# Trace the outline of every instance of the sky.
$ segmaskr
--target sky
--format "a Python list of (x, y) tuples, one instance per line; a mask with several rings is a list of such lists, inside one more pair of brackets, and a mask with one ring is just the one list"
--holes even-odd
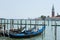
[(4, 18), (13, 19), (21, 19), (34, 18), (40, 17), (41, 15), (50, 16), (51, 16), (52, 6), (54, 4), (55, 11), (55, 15), (57, 15), (58, 12), (60, 15), (60, 7), (59, 3), (60, 5), (60, 0), (0, 0), (0, 18)]

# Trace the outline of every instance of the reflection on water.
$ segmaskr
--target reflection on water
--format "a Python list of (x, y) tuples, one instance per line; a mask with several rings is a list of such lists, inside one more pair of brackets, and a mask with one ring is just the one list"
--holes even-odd
[[(49, 25), (48, 26), (48, 21), (44, 22), (47, 24), (45, 31), (46, 32), (44, 32), (40, 35), (30, 38), (21, 38), (17, 39), (19, 38), (14, 38), (4, 37), (0, 37), (0, 40), (55, 40), (55, 34), (54, 36), (55, 31), (54, 33), (54, 27), (53, 27), (50, 25), (55, 24), (54, 20), (53, 22), (49, 21)], [(60, 37), (59, 33), (60, 35), (60, 27), (57, 27), (57, 40), (60, 40), (60, 38), (58, 37)], [(58, 25), (60, 22), (58, 21), (57, 22)]]

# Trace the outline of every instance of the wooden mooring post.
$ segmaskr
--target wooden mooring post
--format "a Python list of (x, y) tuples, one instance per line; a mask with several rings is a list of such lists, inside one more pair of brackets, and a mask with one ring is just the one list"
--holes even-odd
[(7, 20), (7, 33), (9, 37), (9, 30), (8, 19)]
[[(53, 20), (51, 20), (51, 25), (52, 25), (53, 24)], [(51, 32), (53, 29), (53, 27), (51, 26)]]
[(55, 20), (55, 40), (57, 40), (57, 24)]
[(57, 26), (60, 26), (58, 25), (57, 24), (55, 20), (55, 25), (50, 25), (53, 26), (54, 26), (55, 30), (54, 28), (54, 34), (55, 40), (57, 40)]
[(4, 33), (3, 31), (4, 38), (5, 36), (6, 28), (5, 21), (4, 19), (4, 26), (3, 24), (4, 28)]
[[(45, 34), (45, 29), (44, 32), (42, 34), (42, 40), (44, 40)], [(43, 26), (47, 26), (45, 24), (45, 18), (44, 21)]]
[(48, 21), (48, 27), (49, 25), (49, 19)]

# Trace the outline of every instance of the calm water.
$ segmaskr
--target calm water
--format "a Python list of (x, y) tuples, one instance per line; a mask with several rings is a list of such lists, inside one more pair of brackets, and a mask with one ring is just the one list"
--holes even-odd
[[(49, 21), (49, 25), (47, 20), (46, 22), (45, 20), (45, 22), (47, 25), (45, 31), (46, 32), (44, 32), (40, 35), (30, 38), (24, 38), (20, 39), (22, 38), (18, 39), (6, 37), (0, 37), (0, 40), (55, 40), (54, 30), (54, 26), (50, 26), (53, 24), (55, 24), (55, 21), (51, 21), (53, 22)], [(56, 31), (57, 35), (57, 40), (60, 40), (60, 27), (57, 27), (57, 33)], [(59, 23), (60, 25), (60, 21), (56, 21), (58, 25)]]

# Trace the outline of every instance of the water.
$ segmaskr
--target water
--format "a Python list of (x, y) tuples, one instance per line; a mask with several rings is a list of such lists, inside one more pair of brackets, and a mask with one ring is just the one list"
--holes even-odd
[[(55, 40), (55, 37), (54, 32), (55, 34), (54, 29), (55, 27), (50, 25), (55, 24), (55, 21), (49, 21), (49, 25), (48, 26), (48, 21), (45, 21), (45, 22), (47, 25), (45, 31), (46, 32), (44, 32), (40, 35), (30, 38), (21, 38), (17, 39), (19, 38), (14, 38), (4, 37), (0, 37), (0, 40)], [(60, 40), (60, 27), (58, 26), (57, 29), (57, 33), (56, 31), (57, 35), (57, 40)], [(56, 21), (58, 25), (59, 24), (60, 22), (60, 21)]]

